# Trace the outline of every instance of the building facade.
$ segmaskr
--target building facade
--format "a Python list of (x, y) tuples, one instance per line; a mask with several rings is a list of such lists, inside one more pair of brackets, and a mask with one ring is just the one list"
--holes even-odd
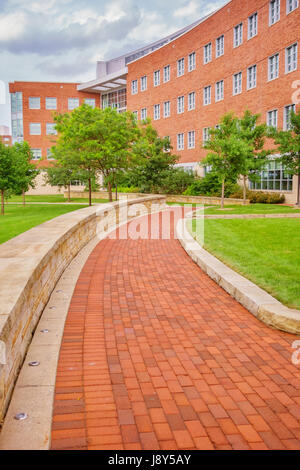
[[(288, 129), (291, 110), (297, 110), (300, 102), (299, 44), (300, 40), (300, 15), (299, 0), (231, 0), (215, 12), (185, 28), (142, 49), (106, 62), (97, 62), (96, 80), (80, 84), (62, 84), (65, 88), (62, 93), (71, 92), (79, 104), (89, 97), (94, 97), (96, 106), (117, 108), (121, 112), (127, 109), (135, 113), (138, 119), (149, 117), (161, 136), (169, 136), (173, 150), (180, 158), (180, 165), (193, 169), (206, 154), (202, 147), (209, 134), (209, 129), (215, 127), (225, 113), (231, 111), (240, 116), (247, 109), (260, 115), (260, 121), (278, 128)], [(50, 115), (40, 109), (31, 109), (32, 104), (38, 106), (38, 99), (29, 103), (29, 98), (40, 97), (42, 104), (47, 97), (55, 97), (61, 84), (35, 84), (34, 94), (32, 84), (18, 82), (11, 85), (12, 100), (18, 101), (17, 93), (22, 93), (24, 139), (29, 141), (31, 148), (42, 150), (42, 157), (47, 154), (50, 140), (47, 136), (47, 124), (51, 124)], [(287, 174), (275, 158), (265, 169), (260, 182), (255, 185), (257, 189), (283, 192), (288, 202), (296, 201), (297, 179)], [(18, 113), (12, 113), (13, 136), (19, 133)], [(65, 99), (63, 111), (67, 110)], [(39, 121), (41, 128), (35, 126)], [(39, 135), (31, 135), (40, 131)]]

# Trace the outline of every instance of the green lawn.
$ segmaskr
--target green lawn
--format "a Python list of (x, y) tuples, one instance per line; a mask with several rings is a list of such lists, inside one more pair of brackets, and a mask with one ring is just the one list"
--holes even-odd
[[(41, 202), (62, 203), (66, 203), (69, 201), (62, 195), (35, 195), (29, 196), (30, 195), (26, 196), (26, 203), (35, 202)], [(71, 202), (74, 203), (83, 203), (88, 204), (88, 196), (85, 198), (71, 198)], [(6, 201), (8, 202), (22, 202), (22, 196), (13, 196)], [(94, 203), (105, 203), (110, 201), (107, 199), (92, 199), (93, 204)]]
[(58, 216), (75, 210), (84, 208), (86, 206), (80, 205), (65, 205), (61, 204), (53, 205), (29, 205), (24, 207), (21, 205), (5, 205), (5, 215), (0, 217), (0, 244), (28, 230), (33, 227), (53, 218)]
[(205, 210), (205, 214), (217, 215), (234, 214), (262, 214), (266, 213), (270, 214), (275, 213), (300, 213), (300, 209), (296, 209), (293, 207), (285, 206), (274, 204), (252, 204), (248, 205), (225, 205), (225, 210), (221, 210), (219, 206), (212, 207)]
[[(267, 291), (287, 306), (300, 309), (300, 219), (253, 219), (249, 220), (234, 219), (220, 220), (206, 219), (205, 224), (205, 239), (204, 247), (223, 262)], [(188, 221), (188, 227), (195, 226), (196, 221)]]

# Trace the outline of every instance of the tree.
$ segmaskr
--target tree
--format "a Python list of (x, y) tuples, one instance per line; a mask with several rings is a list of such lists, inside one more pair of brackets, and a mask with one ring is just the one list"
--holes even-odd
[(30, 188), (34, 188), (35, 184), (34, 182), (37, 175), (39, 171), (34, 165), (29, 162), (33, 159), (32, 152), (28, 143), (25, 141), (21, 143), (15, 143), (12, 148), (14, 154), (16, 167), (15, 168), (16, 173), (14, 179), (15, 186), (13, 191), (17, 194), (21, 193), (23, 197), (23, 205), (25, 205), (25, 194)]
[(259, 118), (259, 114), (252, 114), (249, 110), (245, 110), (243, 117), (239, 121), (238, 129), (240, 133), (240, 136), (247, 146), (240, 156), (239, 168), (239, 176), (242, 176), (243, 180), (243, 198), (244, 204), (246, 204), (247, 184), (247, 179), (255, 179), (257, 172), (261, 170), (262, 166), (266, 163), (267, 157), (271, 152), (264, 149), (266, 136), (267, 136), (267, 126), (264, 124), (256, 125)]
[(1, 215), (4, 215), (4, 203), (5, 195), (12, 192), (15, 184), (15, 162), (14, 155), (12, 147), (7, 147), (0, 141), (0, 182), (1, 204)]
[(80, 170), (84, 170), (88, 174), (89, 188), (89, 200), (91, 205), (91, 184), (92, 176), (96, 173), (102, 173), (108, 185), (109, 196), (109, 200), (112, 201), (112, 195), (111, 186), (113, 175), (118, 169), (124, 169), (128, 167), (133, 143), (137, 140), (139, 134), (135, 119), (133, 114), (129, 112), (119, 113), (114, 109), (108, 108), (105, 109), (93, 108), (87, 105), (83, 105), (70, 113), (55, 116), (56, 128), (58, 132), (58, 140), (53, 152), (54, 156), (63, 167)]
[(298, 175), (297, 200), (296, 205), (300, 207), (300, 108), (297, 114), (292, 112), (290, 116), (290, 129), (285, 131), (273, 131), (272, 136), (277, 147), (276, 151), (279, 151), (281, 155), (281, 161), (284, 166), (287, 173), (294, 175)]
[(45, 182), (51, 186), (55, 186), (67, 188), (68, 194), (68, 202), (72, 201), (71, 200), (71, 196), (70, 194), (72, 181), (76, 180), (83, 181), (85, 180), (86, 176), (83, 172), (77, 171), (73, 168), (64, 166), (57, 162), (50, 167), (46, 169)]
[(225, 182), (229, 179), (237, 178), (241, 171), (241, 161), (243, 160), (245, 153), (250, 151), (250, 145), (241, 138), (239, 127), (239, 120), (231, 112), (223, 116), (219, 126), (210, 130), (210, 139), (205, 143), (204, 148), (210, 151), (202, 162), (203, 165), (208, 165), (212, 167), (212, 171), (218, 174), (222, 186), (221, 201), (221, 208), (224, 208), (224, 204)]

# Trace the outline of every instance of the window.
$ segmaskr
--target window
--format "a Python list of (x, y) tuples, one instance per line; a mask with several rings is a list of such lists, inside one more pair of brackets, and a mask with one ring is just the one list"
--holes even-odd
[(195, 70), (196, 66), (196, 55), (194, 51), (193, 53), (189, 54), (188, 59), (188, 71), (190, 72), (194, 70)]
[(215, 100), (216, 102), (220, 101), (224, 99), (224, 81), (222, 80), (216, 83), (215, 96)]
[(255, 64), (247, 69), (247, 89), (249, 90), (255, 88), (257, 83), (257, 67)]
[(185, 134), (181, 133), (177, 135), (177, 150), (184, 150), (184, 135)]
[(96, 104), (95, 98), (85, 98), (84, 102), (86, 103), (84, 104), (91, 106), (93, 108), (95, 108)]
[(191, 111), (189, 110), (194, 110), (195, 108), (195, 92), (192, 92), (188, 94), (188, 110)]
[(296, 70), (297, 68), (297, 43), (296, 43), (286, 48), (286, 73), (289, 73)]
[(263, 190), (292, 191), (293, 187), (293, 176), (285, 171), (284, 167), (279, 161), (273, 160), (268, 163), (259, 174), (260, 180), (252, 183), (250, 179), (250, 189)]
[(40, 149), (33, 148), (31, 149), (33, 156), (33, 160), (37, 160), (41, 159), (42, 155), (42, 150)]
[(154, 105), (154, 120), (159, 120), (160, 118), (160, 104), (156, 104), (158, 105)]
[(138, 111), (133, 111), (133, 113), (132, 113), (136, 122), (138, 119)]
[(133, 95), (138, 93), (138, 82), (137, 80), (133, 80), (131, 83), (131, 94)]
[(68, 109), (70, 110), (74, 110), (75, 108), (79, 107), (79, 98), (68, 98)]
[(289, 105), (284, 108), (284, 129), (286, 130), (290, 130), (291, 127), (290, 118), (292, 112), (295, 112), (295, 104), (291, 104), (293, 105)]
[(11, 93), (11, 114), (20, 113), (23, 111), (23, 105), (22, 92)]
[(141, 79), (141, 91), (143, 91), (147, 90), (147, 76), (143, 76)]
[(216, 39), (216, 59), (224, 54), (224, 35), (223, 35)]
[(270, 57), (269, 56), (268, 73), (268, 79), (271, 80), (278, 78), (279, 74), (279, 53), (278, 53), (274, 55)]
[(258, 29), (258, 15), (259, 14), (255, 13), (249, 17), (248, 20), (248, 39), (250, 39), (257, 35)]
[(57, 98), (53, 97), (47, 97), (45, 101), (45, 106), (47, 110), (56, 110), (57, 108)]
[(170, 101), (166, 101), (165, 103), (164, 101), (164, 118), (166, 118), (170, 117)]
[(180, 114), (184, 112), (184, 96), (181, 96), (177, 98), (177, 113)]
[(29, 109), (40, 109), (40, 97), (29, 97)]
[(269, 6), (269, 24), (270, 26), (274, 24), (280, 20), (280, 0), (271, 0)]
[(204, 46), (204, 64), (211, 62), (212, 58), (212, 44), (210, 43)]
[(51, 148), (48, 148), (47, 151), (47, 159), (49, 160), (53, 160), (54, 158), (52, 154)]
[(154, 86), (159, 86), (160, 84), (160, 70), (158, 70), (154, 72)]
[(209, 140), (210, 136), (210, 127), (205, 127), (207, 128), (203, 128), (203, 144), (204, 144)]
[(291, 13), (293, 11), (297, 8), (298, 8), (299, 4), (299, 1), (297, 0), (287, 0), (287, 14)]
[(243, 23), (241, 23), (236, 26), (235, 25), (234, 32), (234, 47), (237, 47), (241, 45), (243, 41)]
[(141, 111), (141, 120), (145, 120), (147, 117), (147, 109), (145, 108), (144, 107)]
[(204, 88), (203, 93), (203, 103), (204, 105), (208, 105), (211, 104), (211, 86), (208, 86)]
[(177, 60), (177, 76), (179, 77), (183, 75), (184, 75), (184, 58)]
[(163, 80), (165, 84), (167, 82), (170, 81), (170, 65), (168, 65), (164, 67), (163, 72)]
[(270, 128), (271, 127), (277, 128), (278, 122), (278, 109), (270, 111), (267, 114), (267, 124)]
[(233, 76), (233, 95), (236, 95), (241, 93), (242, 91), (242, 72), (238, 73)]
[(29, 127), (30, 129), (30, 135), (41, 135), (41, 124), (39, 123), (30, 123)]
[(192, 149), (195, 148), (195, 131), (189, 131), (188, 134), (188, 149)]
[(55, 128), (55, 123), (46, 123), (46, 134), (49, 135), (56, 135), (57, 133), (56, 129)]

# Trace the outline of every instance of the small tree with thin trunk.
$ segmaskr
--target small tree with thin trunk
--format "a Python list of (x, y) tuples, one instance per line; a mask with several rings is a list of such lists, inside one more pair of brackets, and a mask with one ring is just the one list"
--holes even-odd
[(50, 184), (52, 186), (57, 186), (60, 188), (66, 188), (68, 195), (68, 202), (72, 201), (71, 200), (71, 185), (72, 181), (77, 180), (81, 181), (85, 179), (85, 175), (81, 172), (79, 172), (69, 167), (62, 166), (57, 162), (53, 164), (53, 165), (46, 169), (45, 182), (46, 184)]
[(210, 130), (210, 137), (203, 147), (210, 151), (202, 162), (202, 164), (211, 166), (213, 171), (218, 175), (222, 185), (221, 208), (224, 208), (224, 202), (225, 182), (230, 179), (239, 175), (241, 171), (241, 163), (244, 157), (245, 152), (249, 152), (250, 148), (249, 144), (244, 141), (241, 137), (239, 127), (239, 119), (230, 113), (224, 115), (218, 127)]
[(298, 176), (297, 199), (296, 205), (300, 207), (300, 108), (297, 114), (292, 112), (290, 116), (290, 129), (286, 131), (273, 131), (272, 137), (274, 138), (275, 144), (277, 144), (277, 152), (279, 151), (281, 155), (281, 161), (284, 166), (287, 173)]
[(239, 167), (240, 167), (239, 174), (242, 178), (243, 182), (243, 201), (246, 205), (247, 183), (247, 179), (254, 180), (258, 171), (260, 171), (267, 160), (267, 156), (272, 152), (264, 149), (267, 132), (268, 127), (264, 124), (257, 125), (259, 114), (253, 114), (248, 110), (246, 110), (242, 118), (240, 119), (238, 128), (241, 138), (247, 145), (248, 151), (241, 152)]
[(15, 164), (14, 153), (12, 147), (7, 147), (0, 141), (0, 183), (1, 205), (1, 215), (4, 215), (5, 196), (11, 193), (14, 187), (15, 181)]
[(21, 193), (23, 200), (23, 205), (25, 205), (25, 193), (31, 188), (35, 188), (35, 179), (39, 171), (34, 165), (30, 163), (33, 157), (31, 149), (28, 143), (26, 141), (21, 143), (15, 143), (12, 148), (14, 152), (16, 174), (14, 179), (15, 183), (14, 191), (16, 194)]

